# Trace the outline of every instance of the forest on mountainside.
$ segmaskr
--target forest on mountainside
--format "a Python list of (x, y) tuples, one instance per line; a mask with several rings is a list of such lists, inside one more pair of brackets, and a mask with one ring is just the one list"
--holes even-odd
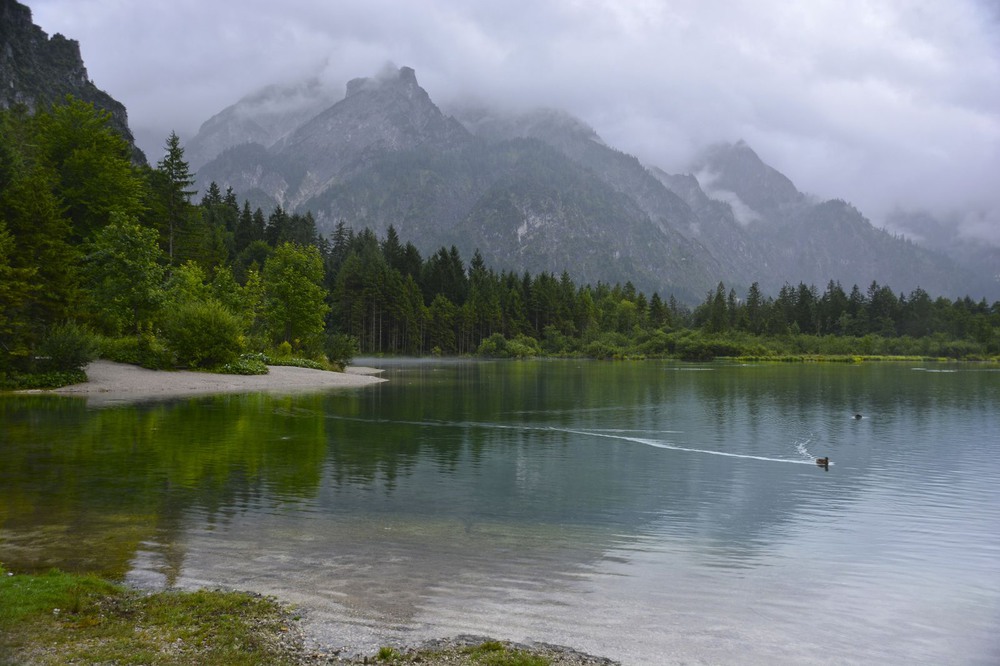
[(390, 226), (383, 239), (342, 219), (329, 239), (318, 235), (313, 215), (254, 209), (212, 183), (198, 200), (178, 136), (167, 137), (162, 159), (153, 166), (133, 164), (128, 145), (110, 126), (108, 114), (71, 98), (33, 114), (19, 107), (0, 112), (0, 387), (67, 382), (94, 355), (155, 367), (190, 367), (236, 372), (266, 372), (263, 362), (292, 358), (321, 367), (338, 367), (355, 354), (450, 354), (507, 357), (569, 355), (598, 358), (674, 357), (679, 358), (897, 355), (977, 359), (1000, 355), (1000, 303), (931, 295), (920, 289), (898, 295), (887, 285), (845, 288), (832, 280), (821, 294), (813, 284), (786, 285), (774, 296), (763, 294), (756, 282), (743, 295), (721, 283), (699, 304), (679, 304), (671, 294), (638, 292), (632, 284), (576, 284), (570, 274), (494, 272), (477, 250), (467, 265), (455, 247), (441, 249), (425, 258)]

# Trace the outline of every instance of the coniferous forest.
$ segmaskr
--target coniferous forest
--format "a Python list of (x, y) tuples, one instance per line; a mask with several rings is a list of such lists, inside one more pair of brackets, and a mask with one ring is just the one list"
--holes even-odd
[(33, 113), (18, 107), (0, 113), (0, 387), (64, 384), (79, 379), (80, 368), (96, 356), (158, 368), (183, 367), (242, 373), (266, 372), (265, 361), (337, 368), (356, 354), (525, 356), (572, 355), (602, 359), (660, 357), (700, 360), (722, 357), (794, 358), (900, 356), (964, 359), (995, 358), (1000, 352), (1000, 303), (923, 292), (895, 293), (889, 285), (786, 285), (774, 296), (758, 288), (719, 284), (700, 304), (680, 304), (669, 294), (644, 294), (628, 284), (576, 284), (570, 274), (498, 272), (477, 252), (466, 261), (453, 246), (424, 257), (391, 226), (383, 239), (343, 219), (329, 237), (319, 235), (313, 215), (255, 208), (214, 184), (198, 193), (177, 135), (166, 138), (163, 158), (153, 166), (135, 166), (129, 146), (111, 129), (107, 114), (69, 98), (62, 104)]

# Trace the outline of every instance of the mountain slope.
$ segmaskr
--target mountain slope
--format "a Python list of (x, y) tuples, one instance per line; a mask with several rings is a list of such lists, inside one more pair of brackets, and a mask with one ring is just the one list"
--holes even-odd
[(198, 132), (187, 144), (185, 154), (192, 169), (196, 170), (228, 149), (246, 144), (258, 144), (262, 146), (270, 146), (337, 101), (333, 92), (321, 84), (318, 80), (312, 79), (296, 85), (284, 86), (273, 85), (246, 96), (203, 123)]
[(857, 284), (864, 287), (874, 281), (906, 293), (918, 287), (930, 292), (943, 295), (962, 296), (972, 289), (982, 292), (986, 287), (977, 275), (946, 257), (875, 227), (854, 207), (842, 200), (816, 201), (797, 190), (791, 180), (762, 161), (743, 141), (732, 144), (720, 144), (709, 148), (696, 160), (692, 168), (706, 197), (726, 204), (742, 222), (748, 234), (756, 238), (761, 269), (756, 278), (765, 289), (773, 293), (784, 282), (802, 282), (821, 286), (834, 279), (846, 286)]

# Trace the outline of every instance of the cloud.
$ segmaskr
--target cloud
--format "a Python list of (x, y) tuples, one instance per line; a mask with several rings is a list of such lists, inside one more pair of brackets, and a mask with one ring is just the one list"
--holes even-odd
[(127, 105), (133, 128), (191, 137), (203, 120), (263, 85), (317, 76), (341, 91), (348, 79), (375, 74), (387, 61), (415, 68), (419, 81), (439, 104), (467, 97), (514, 106), (563, 107), (589, 124), (609, 143), (669, 171), (681, 171), (695, 151), (715, 141), (745, 139), (764, 160), (791, 178), (802, 191), (850, 200), (877, 224), (894, 207), (985, 211), (987, 221), (1000, 206), (995, 180), (1000, 171), (1000, 13), (990, 0), (816, 0), (805, 4), (773, 0), (548, 0), (428, 0), (416, 4), (384, 0), (239, 0), (143, 0), (29, 0), (37, 25), (79, 40), (92, 80)]
[(712, 186), (719, 176), (706, 167), (694, 175), (702, 189), (708, 197), (728, 204), (732, 210), (735, 220), (744, 227), (760, 219), (760, 215), (740, 198), (737, 193), (724, 189), (716, 188)]

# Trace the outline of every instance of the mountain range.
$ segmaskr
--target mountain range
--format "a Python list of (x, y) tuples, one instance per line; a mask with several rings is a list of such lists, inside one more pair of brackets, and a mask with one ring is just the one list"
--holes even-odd
[[(708, 147), (681, 173), (670, 173), (607, 145), (592, 127), (563, 111), (546, 109), (512, 112), (471, 105), (441, 110), (418, 83), (414, 69), (387, 67), (375, 76), (350, 80), (343, 96), (316, 82), (270, 86), (236, 102), (205, 122), (185, 150), (203, 192), (212, 181), (267, 211), (279, 205), (289, 212), (312, 211), (323, 234), (341, 221), (358, 230), (367, 227), (381, 235), (391, 226), (427, 256), (443, 246), (455, 246), (467, 260), (477, 248), (496, 270), (567, 273), (577, 282), (633, 283), (637, 288), (690, 303), (700, 302), (721, 281), (741, 291), (756, 281), (764, 292), (774, 294), (785, 284), (810, 283), (822, 290), (830, 279), (864, 288), (874, 281), (904, 293), (919, 287), (934, 295), (1000, 298), (1000, 251), (934, 235), (942, 225), (920, 213), (894, 222), (894, 228), (924, 229), (923, 238), (950, 253), (951, 257), (873, 226), (863, 214), (844, 200), (821, 200), (800, 192), (789, 178), (764, 163), (751, 147), (742, 141)], [(57, 34), (50, 38), (32, 22), (30, 9), (14, 0), (0, 0), (0, 106), (50, 104), (71, 94), (109, 112), (112, 124), (133, 147), (133, 161), (144, 164), (145, 158), (135, 146), (124, 106), (89, 80), (77, 42)]]
[(830, 280), (865, 288), (874, 281), (905, 293), (919, 287), (935, 295), (992, 297), (999, 292), (996, 281), (959, 265), (955, 260), (874, 226), (862, 213), (844, 200), (820, 200), (800, 192), (789, 178), (764, 163), (746, 142), (713, 145), (701, 153), (684, 174), (671, 174), (607, 145), (589, 125), (563, 111), (544, 109), (513, 113), (473, 105), (442, 111), (418, 83), (414, 69), (390, 67), (375, 76), (349, 81), (344, 98), (334, 101), (317, 86), (272, 87), (241, 100), (207, 121), (191, 142), (191, 163), (203, 188), (213, 181), (262, 208), (314, 213), (321, 231), (328, 231), (339, 221), (383, 235), (390, 225), (425, 253), (453, 244), (467, 258), (477, 249), (497, 270), (567, 272), (578, 282), (632, 282), (637, 288), (697, 303), (721, 281), (740, 290), (757, 281), (766, 293), (775, 293), (786, 283), (815, 284), (821, 291)]

